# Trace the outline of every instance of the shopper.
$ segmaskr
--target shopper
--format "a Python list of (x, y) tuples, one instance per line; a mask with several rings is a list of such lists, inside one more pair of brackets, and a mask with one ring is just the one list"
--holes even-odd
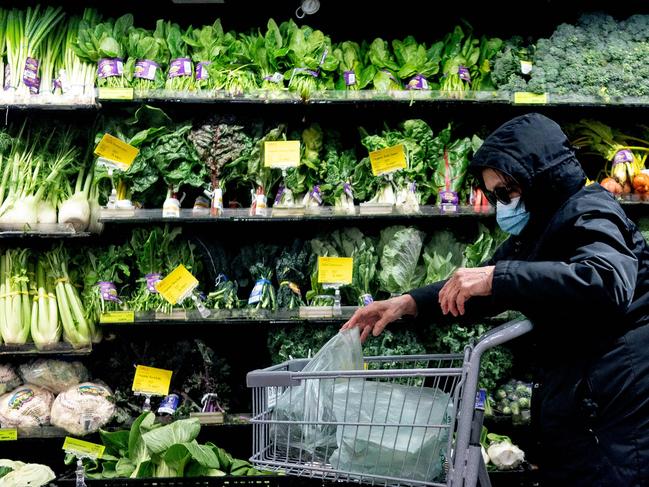
[(343, 328), (361, 327), (363, 337), (379, 335), (387, 324), (405, 315), (416, 315), (418, 319), (436, 323), (459, 321), (470, 322), (508, 310), (520, 311), (535, 324), (529, 340), (529, 354), (540, 367), (532, 399), (532, 416), (543, 451), (539, 462), (546, 486), (626, 486), (649, 485), (649, 248), (640, 233), (611, 194), (597, 184), (585, 186), (586, 177), (559, 125), (540, 114), (527, 114), (507, 122), (487, 138), (469, 168), (482, 183), (487, 195), (496, 205), (496, 222), (512, 236), (498, 249), (494, 258), (479, 268), (457, 270), (450, 279), (411, 291), (403, 296), (376, 302), (356, 312)]

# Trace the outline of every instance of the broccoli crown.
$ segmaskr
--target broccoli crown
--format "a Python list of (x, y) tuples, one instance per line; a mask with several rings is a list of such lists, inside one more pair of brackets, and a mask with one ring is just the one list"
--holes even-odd
[(649, 72), (649, 15), (635, 15), (623, 21), (616, 21), (613, 17), (603, 14), (588, 14), (580, 17), (576, 25), (560, 24), (548, 39), (538, 39), (532, 56), (533, 68), (529, 82), (524, 78), (517, 65), (520, 46), (508, 44), (495, 61), (493, 80), (499, 88), (517, 91), (523, 89), (539, 93), (547, 92), (560, 95), (576, 94), (601, 97), (642, 96), (649, 95), (649, 82), (646, 76)]

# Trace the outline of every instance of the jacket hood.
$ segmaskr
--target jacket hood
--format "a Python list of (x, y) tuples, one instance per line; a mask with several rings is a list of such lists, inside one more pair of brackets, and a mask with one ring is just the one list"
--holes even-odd
[(476, 153), (468, 169), (482, 182), (481, 170), (485, 168), (496, 169), (514, 178), (520, 185), (525, 206), (530, 212), (532, 220), (547, 220), (569, 198), (585, 185), (586, 176), (573, 151), (566, 136), (557, 123), (538, 113), (532, 113), (517, 117), (505, 123), (491, 134)]

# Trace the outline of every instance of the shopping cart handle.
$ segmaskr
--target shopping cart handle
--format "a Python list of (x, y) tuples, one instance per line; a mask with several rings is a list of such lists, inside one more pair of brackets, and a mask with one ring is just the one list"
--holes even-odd
[(533, 325), (530, 320), (523, 318), (518, 318), (520, 319), (513, 320), (490, 330), (480, 337), (474, 348), (474, 353), (476, 352), (480, 353), (514, 339), (519, 337), (529, 332), (533, 329)]

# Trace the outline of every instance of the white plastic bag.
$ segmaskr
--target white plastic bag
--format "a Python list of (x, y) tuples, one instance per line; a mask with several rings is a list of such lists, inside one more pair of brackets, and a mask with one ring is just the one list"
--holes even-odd
[[(273, 413), (273, 421), (290, 421), (294, 424), (274, 424), (271, 433), (277, 445), (285, 445), (291, 454), (298, 454), (306, 460), (324, 462), (337, 446), (335, 424), (321, 424), (325, 422), (334, 422), (333, 402), (335, 379), (307, 379), (299, 385), (288, 388), (277, 400)], [(359, 370), (363, 368), (363, 362), (359, 328), (354, 328), (339, 333), (326, 343), (307, 365), (303, 368), (301, 372), (318, 372), (342, 370)]]
[[(367, 423), (373, 426), (338, 425), (337, 442), (339, 447), (331, 456), (329, 460), (333, 468), (350, 472), (394, 477), (420, 481), (432, 481), (441, 473), (446, 453), (451, 402), (449, 395), (437, 389), (407, 386), (362, 379), (343, 380), (336, 384), (333, 403), (335, 420), (346, 423)], [(395, 426), (374, 426), (376, 424), (386, 424)]]

